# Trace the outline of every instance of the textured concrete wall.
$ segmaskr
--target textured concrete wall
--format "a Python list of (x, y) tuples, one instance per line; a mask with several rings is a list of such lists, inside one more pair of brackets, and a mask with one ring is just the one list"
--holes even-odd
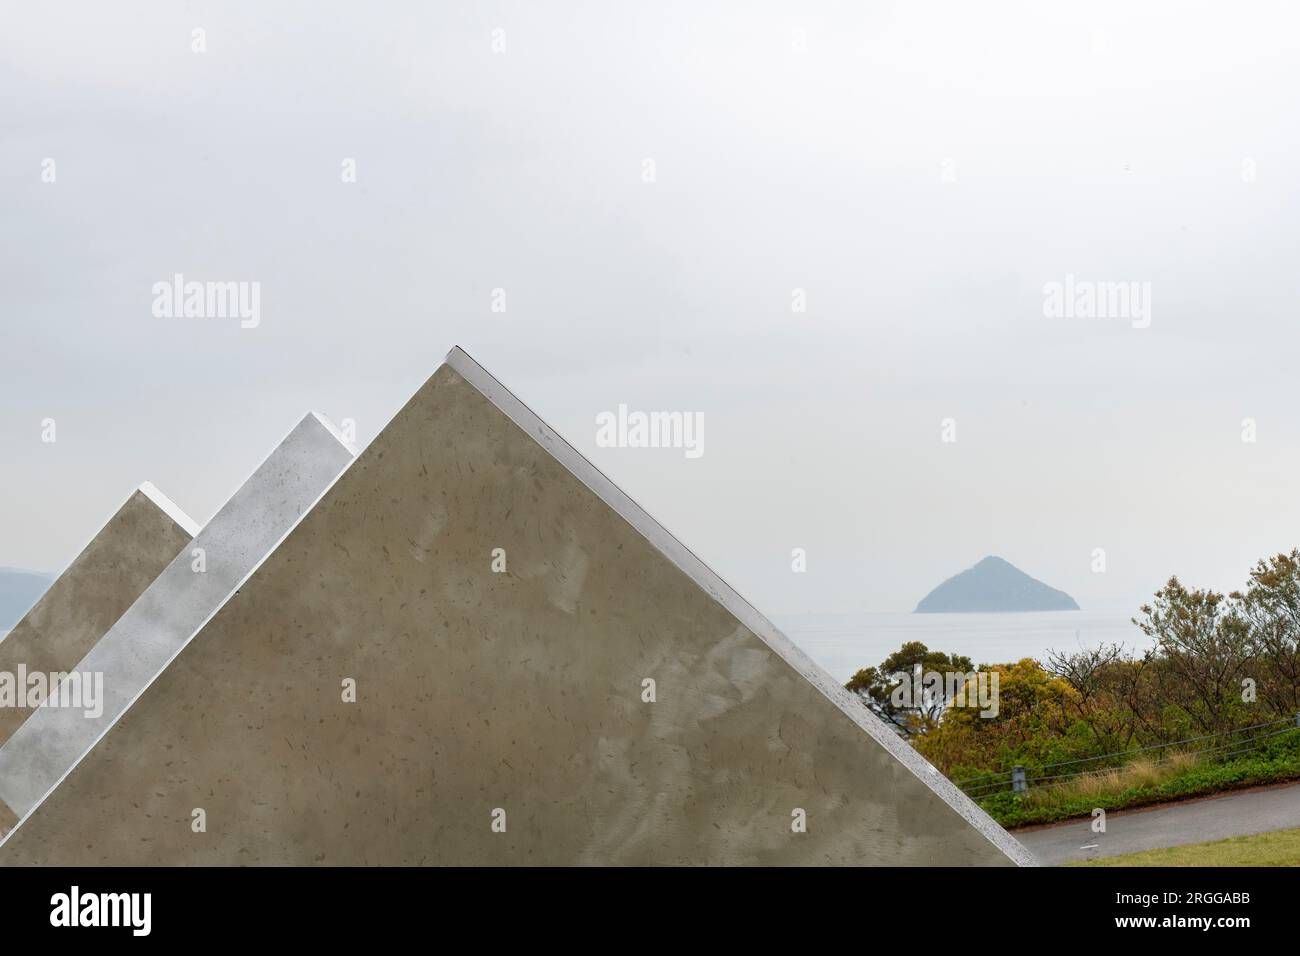
[(179, 553), (75, 666), (83, 674), (103, 674), (102, 713), (89, 717), (83, 708), (41, 706), (0, 748), (0, 798), (20, 819), (43, 797), (214, 612), (352, 460), (352, 453), (329, 424), (313, 414), (303, 419), (183, 551)]
[[(148, 484), (135, 491), (0, 644), (0, 673), (17, 674), (22, 665), (30, 672), (57, 673), (69, 671), (120, 617), (197, 532), (197, 526)], [(33, 711), (25, 707), (0, 707), (0, 743), (7, 741)]]
[[(320, 502), (0, 849), (3, 864), (1005, 864), (1031, 861), (1020, 846), (915, 757), (734, 593), (461, 354), (432, 377)], [(506, 572), (491, 571), (495, 548), (506, 551)], [(194, 811), (203, 810), (207, 832), (193, 832)], [(645, 679), (656, 681), (655, 702), (644, 701)], [(791, 827), (802, 812), (807, 832)]]

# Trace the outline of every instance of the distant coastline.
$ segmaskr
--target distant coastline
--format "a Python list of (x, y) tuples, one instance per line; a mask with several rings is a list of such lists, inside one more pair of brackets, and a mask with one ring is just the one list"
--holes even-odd
[(43, 595), (54, 580), (54, 576), (46, 573), (12, 568), (0, 568), (0, 634), (7, 633)]

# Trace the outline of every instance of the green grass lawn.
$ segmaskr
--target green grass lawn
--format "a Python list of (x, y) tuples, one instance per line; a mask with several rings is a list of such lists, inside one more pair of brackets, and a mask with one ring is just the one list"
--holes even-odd
[(1135, 867), (1300, 866), (1300, 828), (1255, 835), (1236, 837), (1206, 843), (1157, 849), (1130, 854), (1068, 864), (1072, 866)]

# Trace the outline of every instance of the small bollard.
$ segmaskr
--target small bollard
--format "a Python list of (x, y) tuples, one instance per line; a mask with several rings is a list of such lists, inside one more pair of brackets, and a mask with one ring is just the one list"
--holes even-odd
[(1022, 793), (1027, 791), (1027, 784), (1025, 770), (1022, 766), (1013, 767), (1012, 778), (1012, 789), (1014, 793)]

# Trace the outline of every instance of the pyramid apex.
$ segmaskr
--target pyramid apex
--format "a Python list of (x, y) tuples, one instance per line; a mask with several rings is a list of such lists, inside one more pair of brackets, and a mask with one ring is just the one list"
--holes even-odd
[(353, 455), (357, 454), (358, 450), (352, 442), (347, 439), (340, 429), (335, 426), (330, 419), (315, 411), (311, 411), (304, 416), (300, 424), (307, 422), (313, 419), (327, 430)]
[(138, 486), (138, 491), (147, 498), (170, 518), (192, 538), (199, 533), (201, 526), (191, 518), (177, 505), (170, 498), (164, 494), (150, 481), (146, 481)]

